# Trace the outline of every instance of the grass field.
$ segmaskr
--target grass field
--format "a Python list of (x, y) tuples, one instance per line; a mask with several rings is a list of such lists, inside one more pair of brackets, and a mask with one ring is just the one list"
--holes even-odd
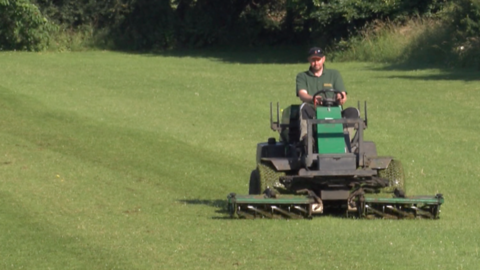
[(249, 172), (255, 167), (255, 144), (275, 135), (269, 128), (269, 102), (296, 103), (294, 80), (295, 74), (307, 68), (307, 64), (257, 60), (262, 56), (237, 54), (236, 58), (142, 55), (105, 52), (62, 53), (26, 53), (2, 52), (0, 56), (0, 228), (0, 269), (368, 269), (479, 269), (480, 213), (477, 209), (480, 196), (479, 119), (480, 82), (476, 73), (467, 71), (415, 70), (394, 70), (382, 65), (363, 63), (332, 63), (327, 66), (341, 71), (349, 93), (348, 106), (356, 106), (357, 100), (369, 102), (369, 127), (365, 137), (376, 142), (379, 154), (394, 156), (402, 161), (407, 173), (408, 193), (414, 195), (443, 193), (445, 198), (440, 220), (389, 221), (385, 220), (359, 220), (328, 217), (298, 221), (274, 220), (230, 220), (224, 212), (226, 197), (230, 192), (247, 193)]

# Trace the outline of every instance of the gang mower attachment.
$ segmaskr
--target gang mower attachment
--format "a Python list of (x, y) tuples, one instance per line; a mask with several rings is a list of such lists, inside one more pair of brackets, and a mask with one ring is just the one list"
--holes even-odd
[(273, 118), (273, 107), (270, 103), (270, 121), (271, 129), (279, 133), (279, 141), (270, 137), (267, 142), (257, 143), (256, 167), (251, 174), (249, 184), (249, 195), (229, 194), (227, 198), (228, 211), (232, 217), (247, 218), (307, 218), (327, 214), (340, 214), (348, 217), (396, 219), (438, 219), (444, 199), (441, 194), (430, 196), (406, 196), (405, 176), (401, 162), (389, 156), (378, 156), (374, 142), (364, 140), (363, 133), (368, 126), (367, 113), (367, 102), (364, 103), (364, 119), (360, 115), (360, 106), (343, 110), (336, 100), (337, 90), (327, 89), (316, 92), (314, 96), (322, 95), (322, 104), (315, 104), (316, 118), (307, 120), (307, 136), (300, 141), (300, 105), (290, 105), (281, 111), (278, 102), (276, 108), (276, 122)]

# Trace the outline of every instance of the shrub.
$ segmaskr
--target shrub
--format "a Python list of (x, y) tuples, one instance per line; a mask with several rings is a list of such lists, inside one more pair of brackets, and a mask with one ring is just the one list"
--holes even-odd
[(0, 0), (0, 49), (41, 50), (47, 49), (51, 31), (55, 31), (55, 25), (51, 24), (41, 13), (37, 7), (28, 0), (17, 0), (13, 1), (7, 0)]
[(455, 43), (454, 52), (457, 56), (460, 64), (467, 67), (472, 66), (476, 67), (480, 69), (480, 0), (459, 0), (452, 3), (450, 10), (447, 13), (447, 18), (451, 23), (450, 28), (452, 28), (452, 39)]

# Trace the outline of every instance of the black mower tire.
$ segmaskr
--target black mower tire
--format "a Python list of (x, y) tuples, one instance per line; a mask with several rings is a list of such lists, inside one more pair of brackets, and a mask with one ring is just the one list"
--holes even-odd
[(252, 170), (249, 183), (249, 195), (256, 195), (261, 194), (262, 190), (261, 189), (260, 177), (258, 169), (254, 169), (256, 170)]
[(405, 176), (402, 164), (399, 160), (392, 160), (386, 169), (379, 170), (378, 172), (378, 176), (382, 178), (388, 179), (389, 183), (389, 186), (382, 189), (383, 194), (384, 193), (393, 193), (397, 188), (405, 193), (406, 193), (406, 189)]

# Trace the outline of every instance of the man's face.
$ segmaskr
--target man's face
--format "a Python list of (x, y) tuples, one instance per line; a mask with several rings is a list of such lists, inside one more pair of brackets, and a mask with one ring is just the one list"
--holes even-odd
[(325, 60), (325, 56), (321, 57), (311, 57), (307, 60), (309, 60), (312, 71), (316, 72), (320, 71), (323, 67), (324, 62)]

